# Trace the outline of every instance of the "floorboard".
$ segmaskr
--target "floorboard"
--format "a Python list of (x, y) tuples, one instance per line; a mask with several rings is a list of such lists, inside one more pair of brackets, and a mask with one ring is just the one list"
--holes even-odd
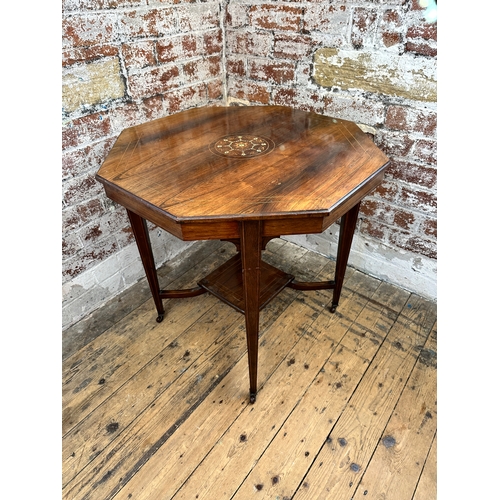
[[(330, 291), (299, 291), (286, 288), (261, 313), (257, 403), (248, 403), (248, 369), (243, 315), (209, 294), (192, 298), (165, 301), (166, 317), (162, 323), (156, 323), (155, 307), (143, 280), (126, 292), (64, 333), (63, 348), (62, 495), (64, 500), (185, 499), (346, 499), (434, 500), (436, 493), (437, 406), (436, 398), (437, 336), (435, 303), (348, 267), (340, 303), (335, 314), (329, 313)], [(193, 245), (186, 254), (158, 270), (162, 287), (188, 288), (236, 253), (231, 243), (207, 242)], [(302, 281), (333, 279), (335, 262), (280, 239), (270, 242), (262, 258)]]

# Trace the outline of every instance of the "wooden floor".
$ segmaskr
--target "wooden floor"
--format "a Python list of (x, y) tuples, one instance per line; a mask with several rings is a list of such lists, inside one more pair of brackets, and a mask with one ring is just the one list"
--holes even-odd
[[(63, 334), (63, 385), (62, 494), (64, 500), (147, 499), (245, 499), (432, 500), (436, 498), (436, 439), (437, 418), (436, 385), (436, 304), (349, 268), (337, 313), (329, 313), (331, 291), (302, 292), (286, 288), (261, 313), (259, 364), (259, 391), (254, 406), (248, 403), (248, 370), (243, 316), (210, 294), (188, 299), (165, 301), (167, 315), (162, 323), (156, 323), (154, 305), (144, 281)], [(159, 271), (162, 287), (189, 287), (235, 253), (231, 243), (207, 242), (191, 247), (188, 258), (177, 259)], [(280, 239), (271, 241), (262, 258), (303, 280), (333, 278), (334, 262)]]

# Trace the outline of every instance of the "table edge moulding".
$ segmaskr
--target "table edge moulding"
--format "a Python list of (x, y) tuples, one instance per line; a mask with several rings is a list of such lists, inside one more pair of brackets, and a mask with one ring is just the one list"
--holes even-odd
[[(338, 306), (361, 200), (381, 183), (390, 160), (354, 122), (283, 106), (215, 106), (195, 108), (122, 130), (96, 176), (108, 197), (126, 209), (157, 311), (157, 321), (161, 323), (165, 314), (163, 299), (192, 297), (208, 292), (245, 315), (251, 402), (255, 402), (257, 391), (259, 312), (285, 287), (301, 290), (333, 289), (331, 312)], [(160, 287), (147, 226), (147, 220), (184, 241), (218, 239), (235, 243), (238, 253), (199, 282), (195, 288), (180, 290), (165, 290)], [(271, 239), (286, 235), (321, 233), (340, 218), (340, 229), (334, 280), (315, 282), (303, 282), (261, 260), (261, 253)]]

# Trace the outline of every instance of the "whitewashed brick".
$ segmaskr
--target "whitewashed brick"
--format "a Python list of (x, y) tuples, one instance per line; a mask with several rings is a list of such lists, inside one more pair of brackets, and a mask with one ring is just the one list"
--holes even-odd
[[(375, 141), (391, 159), (391, 167), (382, 185), (369, 198), (356, 233), (350, 263), (360, 269), (429, 297), (435, 296), (435, 259), (430, 259), (437, 239), (435, 172), (437, 166), (436, 99), (437, 28), (425, 24), (417, 3), (399, 0), (383, 3), (366, 0), (300, 1), (247, 0), (179, 2), (170, 0), (66, 0), (62, 2), (63, 82), (63, 326), (67, 326), (145, 276), (124, 212), (107, 199), (94, 176), (122, 128), (198, 106), (228, 104), (255, 105), (282, 104), (354, 121), (375, 136)], [(156, 228), (150, 233), (154, 252), (160, 265), (190, 246)], [(327, 232), (290, 238), (320, 253), (335, 257), (339, 225), (333, 225)]]

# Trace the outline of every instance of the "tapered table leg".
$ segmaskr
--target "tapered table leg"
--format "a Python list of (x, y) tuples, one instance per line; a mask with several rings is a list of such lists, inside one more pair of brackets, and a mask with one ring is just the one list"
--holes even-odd
[(261, 221), (246, 221), (241, 223), (240, 229), (241, 237), (241, 254), (245, 319), (249, 370), (250, 388), (250, 402), (254, 403), (256, 399), (257, 387), (258, 351), (259, 321), (259, 307), (261, 252), (262, 243), (261, 228)]
[(338, 305), (345, 275), (348, 260), (359, 211), (360, 203), (358, 203), (345, 214), (341, 218), (339, 237), (339, 242), (337, 252), (335, 275), (331, 312), (335, 311)]
[(131, 211), (127, 209), (129, 219), (146, 275), (158, 314), (156, 321), (160, 323), (163, 319), (165, 313), (162, 300), (160, 296), (160, 290), (155, 263), (148, 230), (146, 220)]

